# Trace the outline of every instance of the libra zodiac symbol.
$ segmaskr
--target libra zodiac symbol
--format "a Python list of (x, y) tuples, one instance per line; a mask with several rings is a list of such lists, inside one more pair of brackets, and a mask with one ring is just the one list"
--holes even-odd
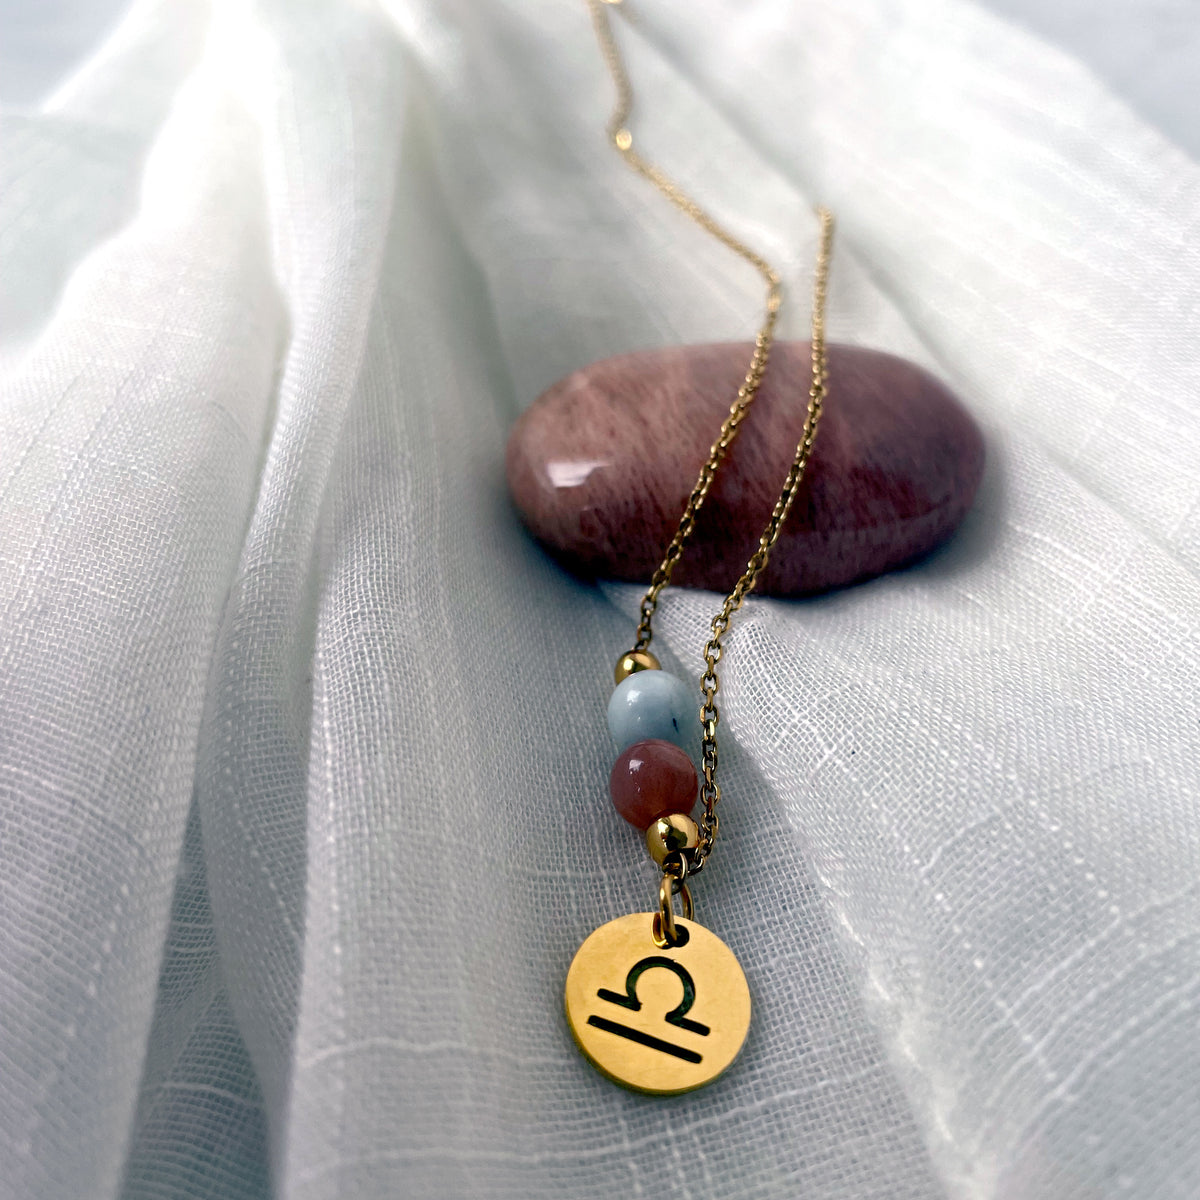
[[(597, 998), (631, 1011), (640, 1011), (643, 1005), (637, 994), (637, 982), (646, 971), (659, 968), (669, 970), (678, 977), (683, 987), (683, 998), (676, 1007), (665, 1015), (664, 1020), (672, 1026), (705, 1037), (711, 1033), (710, 1027), (685, 1016), (695, 1002), (695, 986), (691, 975), (681, 964), (665, 956), (655, 955), (643, 958), (633, 965), (627, 975), (624, 994), (604, 988), (598, 989)], [(691, 1063), (699, 1064), (703, 1057), (694, 1051), (606, 1017), (593, 1014), (588, 1017), (587, 1023), (594, 1027)]]

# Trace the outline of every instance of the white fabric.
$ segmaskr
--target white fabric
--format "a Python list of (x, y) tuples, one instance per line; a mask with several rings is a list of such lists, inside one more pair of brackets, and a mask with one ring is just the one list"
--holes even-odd
[[(609, 664), (629, 640), (636, 589), (574, 583), (530, 544), (505, 500), (501, 450), (515, 412), (566, 370), (631, 347), (746, 335), (761, 303), (755, 280), (624, 171), (599, 135), (610, 94), (581, 4), (420, 0), (350, 3), (156, 1), (136, 6), (111, 42), (38, 113), (5, 115), (0, 194), (0, 814), (0, 1197), (287, 1197), (1192, 1198), (1200, 1192), (1198, 615), (1200, 611), (1200, 170), (1069, 61), (965, 0), (638, 4), (629, 46), (643, 145), (787, 269), (789, 333), (803, 334), (815, 199), (839, 211), (833, 334), (921, 358), (958, 388), (988, 430), (991, 467), (977, 506), (951, 547), (919, 568), (810, 603), (750, 602), (730, 642), (723, 679), (724, 837), (698, 892), (699, 916), (740, 954), (756, 999), (751, 1041), (730, 1077), (694, 1096), (658, 1102), (617, 1091), (577, 1059), (561, 1014), (561, 981), (574, 946), (599, 922), (648, 905), (654, 875), (605, 798)], [(668, 664), (694, 678), (711, 595), (671, 593), (657, 626)]]

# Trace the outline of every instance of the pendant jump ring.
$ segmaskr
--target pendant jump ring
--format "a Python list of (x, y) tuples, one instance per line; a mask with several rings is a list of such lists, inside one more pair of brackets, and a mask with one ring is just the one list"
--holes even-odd
[(664, 874), (660, 882), (659, 891), (659, 911), (653, 915), (653, 941), (660, 948), (679, 946), (686, 938), (686, 931), (680, 931), (677, 925), (673, 908), (673, 895), (677, 890), (681, 897), (682, 917), (689, 921), (694, 920), (694, 907), (691, 893), (685, 882), (670, 874)]

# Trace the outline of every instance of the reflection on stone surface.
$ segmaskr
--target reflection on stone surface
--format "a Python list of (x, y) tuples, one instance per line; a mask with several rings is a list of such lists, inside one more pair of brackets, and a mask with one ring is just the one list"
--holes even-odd
[[(635, 353), (602, 360), (554, 384), (520, 417), (508, 441), (507, 472), (511, 494), (529, 529), (561, 562), (582, 575), (648, 582), (674, 531), (688, 495), (750, 360), (750, 344), (708, 344)], [(809, 471), (758, 591), (780, 597), (813, 593), (859, 581), (910, 562), (946, 540), (964, 516), (977, 490), (984, 464), (984, 440), (975, 422), (949, 390), (925, 370), (892, 355), (845, 345), (829, 350), (829, 395)], [(764, 384), (714, 484), (673, 582), (727, 592), (744, 568), (786, 476), (803, 425), (809, 382), (809, 344), (794, 342), (774, 346)]]

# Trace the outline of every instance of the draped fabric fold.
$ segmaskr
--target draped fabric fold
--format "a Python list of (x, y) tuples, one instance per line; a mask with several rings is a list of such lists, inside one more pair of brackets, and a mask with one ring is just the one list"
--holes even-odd
[[(159, 1), (135, 5), (109, 43), (38, 112), (0, 114), (0, 1197), (824, 1197), (1188, 1197), (1200, 1178), (1198, 662), (1200, 655), (1199, 169), (1068, 59), (964, 0), (632, 4), (621, 32), (636, 83), (638, 144), (783, 268), (786, 335), (803, 336), (817, 201), (838, 210), (831, 335), (914, 357), (947, 377), (988, 430), (990, 466), (977, 506), (950, 547), (908, 571), (802, 604), (752, 600), (737, 619), (722, 672), (722, 841), (697, 890), (698, 915), (739, 954), (754, 993), (755, 1023), (741, 1061), (710, 1090), (662, 1102), (617, 1091), (577, 1058), (561, 1013), (561, 981), (575, 946), (601, 921), (650, 906), (654, 874), (604, 796), (612, 749), (604, 723), (612, 659), (628, 645), (638, 590), (569, 579), (524, 535), (503, 491), (503, 441), (517, 411), (567, 370), (636, 347), (746, 336), (760, 309), (759, 281), (623, 168), (601, 138), (609, 88), (583, 5), (447, 0)], [(656, 631), (666, 665), (693, 680), (715, 596), (668, 592)]]

